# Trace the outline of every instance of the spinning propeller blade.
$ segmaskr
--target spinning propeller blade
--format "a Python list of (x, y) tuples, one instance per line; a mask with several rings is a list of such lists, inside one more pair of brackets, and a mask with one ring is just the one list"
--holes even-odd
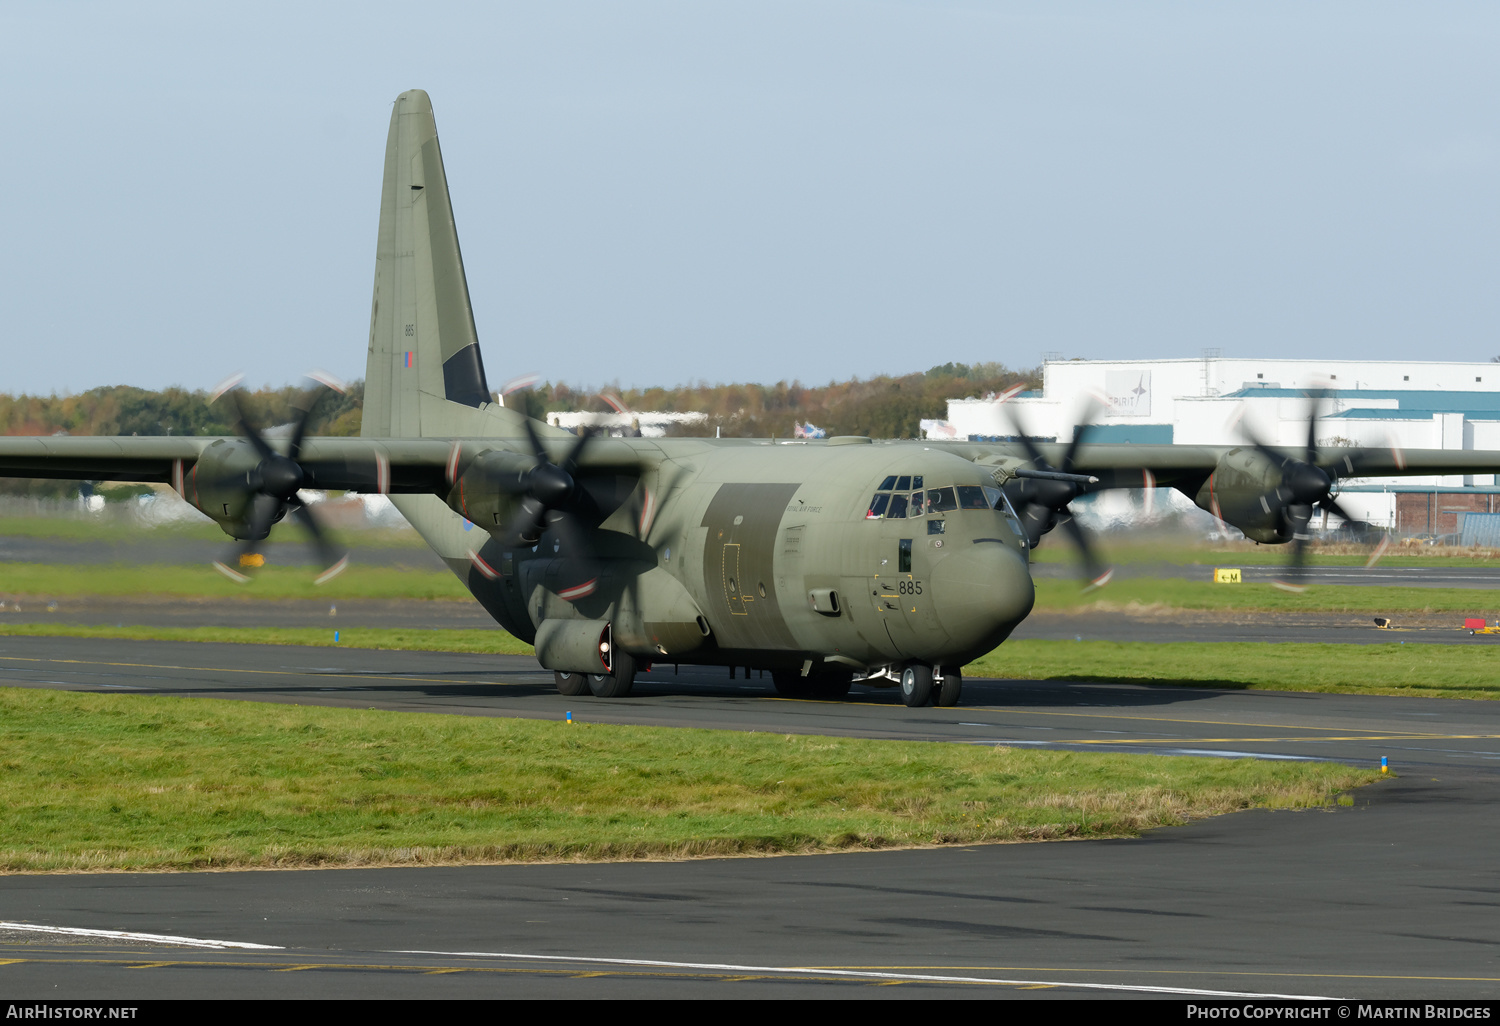
[(1377, 453), (1375, 449), (1361, 448), (1336, 454), (1322, 454), (1316, 444), (1320, 409), (1326, 393), (1320, 390), (1310, 394), (1307, 437), (1301, 460), (1268, 446), (1241, 420), (1238, 427), (1251, 446), (1281, 471), (1281, 481), (1259, 497), (1263, 508), (1279, 510), (1292, 540), (1290, 556), (1281, 579), (1273, 583), (1284, 590), (1299, 592), (1305, 590), (1307, 551), (1311, 539), (1310, 524), (1317, 510), (1327, 511), (1342, 519), (1362, 542), (1375, 542), (1367, 567), (1372, 567), (1384, 553), (1389, 543), (1387, 534), (1349, 513), (1332, 498), (1339, 477), (1357, 477), (1361, 466)]
[[(1015, 478), (1004, 487), (1027, 532), (1029, 546), (1034, 548), (1044, 533), (1061, 523), (1080, 557), (1087, 589), (1101, 587), (1110, 580), (1114, 571), (1099, 558), (1087, 534), (1077, 522), (1069, 506), (1072, 500), (1087, 492), (1090, 485), (1073, 472), (1073, 464), (1088, 428), (1093, 408), (1093, 403), (1085, 411), (1064, 454), (1059, 467), (1053, 467), (1027, 434), (1018, 412), (1007, 405), (1006, 411), (1021, 446), (1038, 471), (1059, 473), (1058, 478)], [(1063, 479), (1063, 475), (1072, 475), (1074, 479)]]
[(524, 424), (537, 464), (516, 479), (514, 491), (523, 496), (520, 507), (499, 538), (506, 547), (535, 545), (549, 527), (555, 532), (559, 546), (559, 554), (564, 561), (564, 586), (557, 594), (570, 601), (592, 594), (598, 584), (599, 569), (588, 539), (590, 524), (598, 511), (591, 496), (575, 480), (579, 459), (593, 435), (586, 429), (580, 429), (578, 438), (560, 463), (554, 463), (530, 421), (526, 420)]
[(309, 532), (323, 568), (315, 582), (324, 583), (347, 567), (347, 554), (331, 540), (312, 512), (303, 505), (296, 494), (308, 478), (299, 461), (309, 422), (318, 403), (330, 387), (325, 379), (320, 378), (308, 404), (294, 424), (286, 455), (279, 454), (249, 421), (239, 395), (238, 377), (226, 381), (216, 394), (215, 399), (227, 395), (235, 415), (237, 428), (261, 459), (260, 463), (240, 479), (223, 484), (250, 491), (250, 499), (237, 536), (244, 540), (233, 553), (232, 562), (215, 561), (214, 566), (231, 579), (242, 582), (250, 580), (248, 571), (265, 563), (259, 547), (268, 536), (272, 526), (290, 512)]

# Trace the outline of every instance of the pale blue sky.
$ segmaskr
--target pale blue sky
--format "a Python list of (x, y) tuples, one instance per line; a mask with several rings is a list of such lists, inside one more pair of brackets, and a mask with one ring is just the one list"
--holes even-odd
[(525, 373), (591, 384), (836, 378), (915, 370), (950, 360), (1035, 365), (1047, 350), (1088, 357), (1172, 357), (1219, 346), (1227, 355), (1481, 359), (1499, 354), (1500, 6), (1489, 4), (1066, 4), (843, 2), (543, 2), (523, 4), (27, 4), (0, 5), (0, 76), (7, 115), (0, 183), (10, 198), (0, 252), (0, 306), (7, 320), (0, 391), (78, 391), (101, 384), (208, 386), (238, 368), (253, 382), (289, 382), (310, 366), (362, 377), (383, 148), (391, 101), (403, 88), (427, 88), (434, 101), (490, 381)]

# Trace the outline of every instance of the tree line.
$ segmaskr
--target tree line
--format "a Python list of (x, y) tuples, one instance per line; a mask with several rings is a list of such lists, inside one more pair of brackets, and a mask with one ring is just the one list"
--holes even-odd
[(738, 437), (791, 437), (797, 422), (825, 429), (828, 435), (864, 435), (877, 438), (919, 438), (919, 420), (946, 417), (946, 400), (997, 393), (1019, 384), (1029, 388), (1040, 388), (1041, 368), (1016, 371), (994, 362), (972, 364), (948, 363), (911, 374), (848, 380), (815, 387), (785, 380), (772, 385), (700, 383), (669, 388), (620, 389), (616, 387), (584, 392), (566, 384), (545, 384), (508, 397), (506, 402), (541, 420), (551, 413), (584, 410), (607, 412), (613, 408), (601, 397), (606, 391), (619, 399), (629, 410), (660, 412), (703, 412), (707, 422), (679, 427), (673, 433), (684, 435)]
[[(185, 435), (221, 436), (237, 434), (234, 405), (222, 399), (215, 402), (208, 391), (173, 387), (156, 391), (127, 386), (107, 386), (68, 396), (0, 395), (0, 433), (7, 435), (65, 435), (142, 436)], [(294, 386), (241, 391), (241, 400), (247, 419), (260, 430), (289, 423), (299, 417), (312, 393)], [(309, 425), (309, 433), (321, 435), (358, 435), (364, 383), (357, 382), (344, 393), (326, 392), (320, 397)], [(77, 482), (0, 478), (0, 494), (71, 498), (79, 493)], [(108, 493), (121, 496), (140, 490), (126, 489)]]
[[(210, 393), (174, 387), (155, 392), (130, 386), (107, 386), (68, 396), (0, 396), (0, 433), (7, 435), (235, 435), (235, 407), (227, 400), (212, 401)], [(310, 392), (291, 386), (240, 392), (247, 419), (261, 429), (294, 421), (307, 402)], [(323, 435), (358, 435), (364, 383), (358, 381), (344, 394), (328, 391), (319, 399), (310, 427), (311, 433)]]

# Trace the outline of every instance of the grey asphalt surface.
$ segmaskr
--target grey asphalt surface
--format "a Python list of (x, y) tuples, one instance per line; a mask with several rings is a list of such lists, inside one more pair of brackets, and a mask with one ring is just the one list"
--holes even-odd
[(660, 863), (228, 873), (17, 876), (0, 878), (0, 922), (278, 945), (277, 949), (214, 949), (153, 941), (50, 935), (0, 926), (0, 978), (12, 994), (79, 997), (364, 997), (1161, 996), (1155, 989), (1340, 997), (1493, 997), (1500, 992), (1500, 873), (1493, 853), (1500, 848), (1500, 703), (1040, 682), (968, 682), (959, 708), (906, 710), (892, 692), (857, 689), (849, 702), (782, 701), (766, 682), (717, 672), (651, 673), (628, 701), (559, 697), (534, 661), (513, 657), (59, 639), (0, 638), (0, 684), (493, 715), (594, 720), (1146, 753), (1332, 759), (1370, 766), (1385, 754), (1398, 775), (1360, 791), (1352, 808), (1223, 816), (1127, 841), (1007, 845), (826, 856)]

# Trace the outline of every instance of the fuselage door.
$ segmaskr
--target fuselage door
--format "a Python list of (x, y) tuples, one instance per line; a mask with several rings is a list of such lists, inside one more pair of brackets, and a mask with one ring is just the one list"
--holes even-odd
[(740, 567), (740, 543), (728, 542), (722, 546), (722, 574), (725, 597), (732, 615), (747, 615), (746, 603), (747, 597), (743, 591)]
[(796, 483), (725, 483), (718, 486), (703, 515), (700, 526), (707, 529), (703, 557), (704, 613), (714, 627), (715, 639), (721, 648), (772, 651), (792, 648), (795, 642), (783, 619), (777, 599), (775, 565), (778, 539), (787, 507), (800, 485)]

